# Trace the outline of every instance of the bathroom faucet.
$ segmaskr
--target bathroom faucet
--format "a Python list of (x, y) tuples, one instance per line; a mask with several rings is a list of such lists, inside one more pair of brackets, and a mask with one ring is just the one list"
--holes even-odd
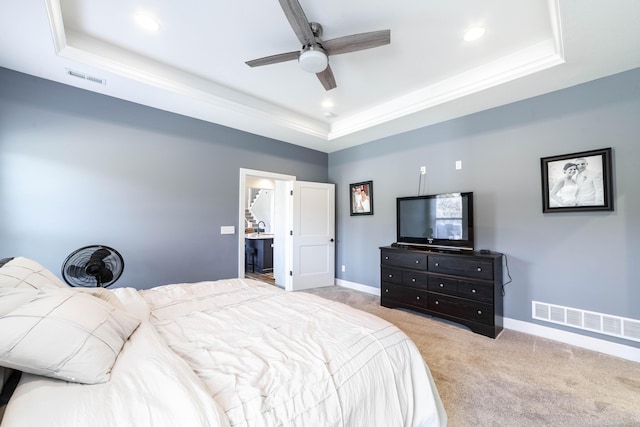
[(262, 223), (264, 228), (265, 226), (266, 228), (266, 225), (264, 221), (260, 221), (256, 224), (258, 225), (257, 230), (258, 236), (260, 233), (260, 224)]

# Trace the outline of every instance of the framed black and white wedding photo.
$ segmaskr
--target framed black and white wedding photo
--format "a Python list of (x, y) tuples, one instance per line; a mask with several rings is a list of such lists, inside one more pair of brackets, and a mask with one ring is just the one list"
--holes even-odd
[(543, 213), (582, 211), (613, 211), (612, 170), (612, 148), (605, 148), (596, 150), (547, 157), (541, 158), (542, 191), (543, 207)]
[(350, 216), (361, 215), (373, 215), (373, 185), (372, 181), (366, 181), (352, 184), (349, 184), (350, 202)]

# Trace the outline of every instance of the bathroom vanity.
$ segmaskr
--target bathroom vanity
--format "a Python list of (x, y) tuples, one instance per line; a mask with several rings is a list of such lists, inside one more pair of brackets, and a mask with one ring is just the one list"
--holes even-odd
[[(253, 263), (253, 272), (260, 273), (271, 272), (273, 269), (273, 235), (264, 233), (253, 233), (245, 235), (245, 265), (248, 271), (252, 271), (251, 266)], [(251, 250), (252, 248), (255, 252)]]

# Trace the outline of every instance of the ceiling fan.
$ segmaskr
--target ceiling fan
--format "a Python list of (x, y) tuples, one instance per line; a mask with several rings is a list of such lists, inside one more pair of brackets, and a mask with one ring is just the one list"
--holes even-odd
[(251, 67), (268, 65), (297, 59), (303, 70), (316, 74), (326, 91), (337, 87), (334, 76), (328, 61), (328, 56), (358, 51), (390, 44), (390, 29), (350, 35), (325, 41), (321, 40), (322, 32), (322, 26), (315, 22), (309, 22), (298, 0), (278, 0), (294, 32), (302, 44), (301, 50), (278, 54), (245, 62)]

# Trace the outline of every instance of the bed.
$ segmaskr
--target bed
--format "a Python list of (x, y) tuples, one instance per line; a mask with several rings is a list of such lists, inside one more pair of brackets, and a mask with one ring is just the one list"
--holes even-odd
[(117, 288), (112, 290), (70, 288), (34, 260), (19, 257), (7, 260), (0, 269), (0, 362), (6, 379), (10, 371), (22, 375), (5, 408), (1, 427), (46, 426), (351, 426), (446, 426), (446, 414), (429, 370), (413, 342), (395, 326), (375, 316), (311, 294), (284, 291), (272, 285), (249, 279), (236, 279), (166, 285), (150, 289)]

